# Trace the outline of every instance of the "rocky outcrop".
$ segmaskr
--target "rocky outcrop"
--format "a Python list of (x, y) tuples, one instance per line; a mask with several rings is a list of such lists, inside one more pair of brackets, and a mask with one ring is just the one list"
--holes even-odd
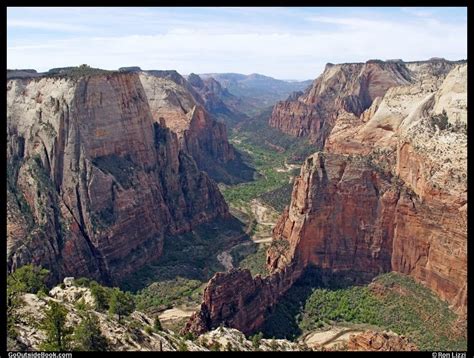
[[(338, 122), (329, 136), (326, 148), (331, 153), (318, 153), (307, 159), (295, 184), (290, 207), (274, 230), (275, 239), (289, 242), (288, 249), (278, 253), (270, 251), (268, 263), (274, 270), (296, 261), (336, 271), (346, 269), (361, 277), (391, 270), (410, 275), (430, 288), (459, 311), (464, 311), (467, 305), (466, 292), (467, 270), (467, 203), (466, 158), (467, 138), (463, 123), (466, 97), (466, 64), (455, 65), (446, 75), (443, 63), (437, 64), (415, 63), (410, 65), (424, 68), (418, 75), (424, 79), (409, 85), (392, 88), (351, 127), (349, 122)], [(362, 154), (367, 158), (366, 163), (352, 160)], [(456, 118), (452, 121), (444, 113), (450, 113)]]
[[(227, 183), (233, 183), (245, 180), (252, 180), (254, 172), (241, 161), (240, 156), (228, 142), (225, 124), (217, 121), (206, 109), (215, 109), (208, 98), (203, 99), (191, 84), (175, 71), (143, 71), (139, 74), (155, 122), (162, 123), (177, 135), (181, 149), (193, 157), (200, 169), (208, 173), (213, 179)], [(191, 83), (197, 84), (191, 75)]]
[(192, 315), (184, 328), (182, 333), (191, 332), (197, 334), (202, 334), (215, 328), (222, 324), (227, 327), (235, 328), (246, 334), (254, 333), (263, 323), (267, 309), (276, 304), (280, 296), (292, 286), (294, 277), (298, 276), (296, 267), (291, 267), (271, 276), (265, 277), (258, 275), (253, 278), (249, 270), (235, 269), (227, 273), (218, 273), (210, 280), (205, 289), (200, 310)]
[(187, 78), (188, 83), (198, 92), (204, 102), (205, 109), (228, 126), (232, 126), (241, 121), (250, 118), (245, 114), (239, 110), (243, 105), (241, 99), (233, 95), (217, 81), (212, 76), (204, 79), (192, 72)]
[[(372, 106), (379, 107), (379, 100), (390, 88), (409, 85), (415, 83), (422, 83), (425, 89), (433, 91), (437, 88), (434, 82), (442, 82), (447, 73), (458, 63), (444, 60), (434, 60), (422, 62), (405, 63), (400, 61), (384, 61), (372, 60), (365, 63), (340, 64), (336, 65), (328, 64), (324, 71), (303, 94), (296, 98), (292, 96), (285, 101), (279, 102), (274, 106), (273, 112), (269, 120), (270, 125), (288, 134), (299, 137), (308, 137), (318, 151), (324, 147), (327, 138), (337, 124), (345, 129), (354, 127), (354, 123), (362, 122), (369, 115), (360, 116)], [(400, 101), (401, 107), (405, 107), (404, 102)], [(350, 142), (358, 143), (357, 139)]]
[(404, 337), (396, 335), (392, 335), (382, 332), (367, 331), (363, 333), (355, 335), (351, 335), (347, 344), (347, 350), (350, 351), (417, 351), (418, 349), (415, 344), (414, 344)]
[(30, 80), (12, 80), (7, 83), (7, 114), (9, 186), (8, 245), (8, 266), (10, 271), (29, 262), (49, 268), (57, 280), (65, 276), (85, 276), (108, 282), (134, 271), (144, 264), (161, 256), (164, 236), (185, 232), (202, 223), (228, 215), (227, 207), (215, 183), (199, 170), (191, 156), (181, 149), (177, 135), (153, 118), (145, 91), (137, 73), (110, 73), (89, 76), (69, 77), (46, 76)]
[[(96, 317), (101, 334), (106, 339), (108, 351), (215, 351), (252, 351), (256, 350), (254, 343), (238, 330), (220, 327), (192, 340), (168, 329), (157, 330), (153, 328), (155, 317), (151, 316), (139, 311), (132, 312), (126, 320), (118, 321), (117, 317), (96, 309), (95, 300), (90, 288), (73, 286), (62, 288), (58, 286), (53, 288), (48, 295), (22, 294), (21, 299), (21, 304), (13, 310), (15, 335), (7, 338), (7, 349), (13, 351), (37, 351), (46, 337), (46, 332), (36, 325), (44, 318), (49, 302), (57, 302), (63, 305), (67, 313), (65, 325), (69, 328), (76, 328), (86, 316)], [(258, 351), (290, 351), (309, 350), (304, 345), (281, 339), (261, 339), (258, 343)], [(72, 349), (74, 352), (78, 348), (73, 341)]]
[(390, 182), (362, 159), (323, 153), (319, 152), (307, 158), (302, 168), (301, 173), (295, 182), (290, 206), (274, 229), (274, 237), (275, 243), (269, 251), (267, 262), (272, 271), (282, 269), (292, 262), (297, 262), (305, 267), (311, 265), (324, 269), (347, 272), (355, 282), (366, 282), (376, 275), (390, 270), (391, 250), (395, 227), (394, 221), (396, 205), (400, 195), (398, 188), (392, 186)]

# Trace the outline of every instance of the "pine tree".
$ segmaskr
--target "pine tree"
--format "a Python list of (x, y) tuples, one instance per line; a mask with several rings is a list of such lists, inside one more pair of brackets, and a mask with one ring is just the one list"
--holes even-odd
[(156, 316), (154, 320), (154, 329), (157, 333), (158, 332), (163, 330), (161, 323), (161, 322), (158, 316)]
[(7, 280), (7, 333), (10, 338), (14, 338), (17, 334), (15, 326), (17, 319), (16, 309), (23, 305), (21, 297), (22, 293), (39, 293), (47, 290), (45, 283), (45, 281), (49, 271), (40, 267), (29, 265), (24, 265), (8, 275)]
[(37, 266), (31, 265), (25, 265), (19, 268), (10, 274), (7, 279), (7, 284), (8, 288), (11, 292), (32, 293), (38, 293), (38, 291), (42, 290), (46, 291), (47, 289), (45, 283), (46, 278), (50, 271)]
[(99, 324), (98, 318), (93, 314), (88, 314), (81, 322), (77, 328), (75, 329), (73, 338), (74, 340), (75, 349), (81, 351), (107, 351), (108, 343), (106, 337), (102, 335)]
[(123, 292), (117, 288), (114, 288), (110, 299), (109, 306), (109, 313), (118, 315), (118, 319), (120, 322), (122, 317), (128, 315), (134, 311), (135, 307), (134, 299), (132, 295), (128, 292)]
[(70, 349), (70, 341), (72, 329), (66, 326), (67, 309), (61, 304), (54, 301), (49, 301), (49, 310), (46, 311), (45, 316), (41, 324), (41, 328), (46, 331), (46, 340), (40, 345), (40, 349), (46, 351), (66, 351)]

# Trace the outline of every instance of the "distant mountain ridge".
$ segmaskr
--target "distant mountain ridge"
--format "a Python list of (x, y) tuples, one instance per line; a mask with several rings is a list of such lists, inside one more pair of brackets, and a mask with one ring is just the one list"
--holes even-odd
[(312, 82), (312, 80), (302, 81), (289, 81), (276, 79), (271, 77), (255, 73), (247, 75), (236, 73), (209, 73), (198, 75), (204, 80), (209, 78), (213, 78), (221, 84), (221, 86), (231, 94), (241, 99), (243, 104), (239, 111), (251, 116), (259, 112), (263, 109), (274, 104), (278, 101), (287, 98), (292, 92), (305, 90)]

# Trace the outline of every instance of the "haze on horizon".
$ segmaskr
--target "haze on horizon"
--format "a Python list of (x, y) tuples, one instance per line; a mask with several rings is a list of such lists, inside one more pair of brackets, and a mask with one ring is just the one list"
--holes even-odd
[(139, 66), (143, 69), (174, 69), (185, 75), (191, 73), (258, 73), (281, 79), (305, 80), (317, 77), (322, 71), (326, 63), (364, 62), (370, 59), (401, 59), (405, 61), (426, 60), (432, 57), (443, 57), (450, 60), (467, 59), (467, 8), (418, 7), (398, 8), (390, 7), (376, 8), (318, 7), (258, 8), (202, 7), (198, 8), (118, 7), (112, 8), (8, 7), (7, 12), (7, 69), (32, 68), (42, 72), (55, 67), (75, 66), (85, 63), (95, 67), (111, 69), (127, 66)]

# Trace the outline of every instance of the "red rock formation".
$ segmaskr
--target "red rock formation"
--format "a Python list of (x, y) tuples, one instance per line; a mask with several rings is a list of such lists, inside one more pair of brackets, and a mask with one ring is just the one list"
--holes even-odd
[[(245, 177), (244, 171), (233, 170), (234, 167), (244, 166), (240, 158), (228, 141), (226, 128), (225, 124), (217, 121), (205, 108), (210, 106), (210, 100), (207, 96), (204, 100), (198, 91), (192, 86), (180, 75), (175, 71), (147, 71), (138, 73), (144, 88), (154, 120), (158, 123), (162, 120), (167, 127), (178, 136), (181, 149), (193, 157), (199, 168), (209, 174), (213, 179), (227, 183), (232, 183), (240, 181)], [(249, 178), (245, 180), (252, 180), (252, 172)], [(191, 82), (196, 84), (195, 80)]]
[(410, 275), (432, 289), (442, 298), (462, 310), (467, 306), (465, 291), (467, 276), (466, 213), (459, 213), (460, 206), (453, 203), (419, 196), (394, 177), (390, 180), (363, 161), (349, 161), (346, 156), (317, 153), (307, 159), (302, 168), (300, 177), (296, 179), (290, 207), (274, 230), (274, 239), (290, 242), (286, 250), (269, 250), (268, 263), (272, 270), (280, 269), (289, 263), (296, 261), (306, 266), (311, 265), (336, 272), (347, 270), (357, 278), (368, 279), (380, 273), (392, 270)]
[(316, 153), (308, 158), (303, 165), (301, 174), (295, 181), (290, 207), (274, 230), (274, 240), (288, 242), (286, 250), (280, 250), (276, 244), (269, 252), (268, 264), (272, 271), (285, 267), (288, 263), (296, 261), (304, 266), (313, 265), (323, 269), (351, 272), (355, 279), (363, 281), (390, 269), (391, 250), (394, 233), (394, 214), (399, 192), (379, 173), (364, 160), (331, 154)]
[[(285, 271), (289, 284), (282, 290), (274, 291), (278, 297), (294, 282), (305, 267), (315, 266), (331, 273), (343, 273), (354, 282), (366, 281), (383, 272), (396, 271), (409, 275), (430, 288), (460, 313), (465, 314), (467, 306), (467, 180), (467, 137), (461, 126), (452, 123), (467, 120), (466, 107), (467, 90), (466, 85), (467, 65), (462, 63), (458, 65), (444, 61), (409, 63), (413, 81), (387, 91), (388, 87), (399, 79), (392, 70), (402, 65), (383, 65), (377, 63), (342, 65), (335, 69), (329, 67), (309, 92), (301, 97), (309, 100), (284, 103), (290, 110), (296, 107), (311, 111), (325, 107), (334, 120), (333, 132), (326, 137), (319, 124), (313, 134), (327, 143), (329, 152), (319, 152), (308, 157), (294, 183), (291, 203), (280, 219), (274, 230), (274, 240), (268, 252), (267, 263), (272, 273), (268, 281)], [(211, 313), (222, 304), (215, 297), (225, 297), (225, 291), (230, 288), (224, 276), (219, 279), (223, 286), (211, 289), (202, 305)], [(315, 123), (323, 123), (321, 117), (301, 116), (306, 125), (287, 128), (299, 130), (293, 135), (299, 135)], [(273, 292), (272, 301), (263, 296), (258, 301), (261, 307), (252, 307), (253, 312), (264, 312), (264, 306), (271, 307), (278, 299)], [(242, 311), (224, 317), (235, 328), (242, 329), (242, 319), (232, 319)], [(207, 326), (214, 326), (224, 321), (222, 316), (209, 314)], [(361, 112), (375, 96), (384, 95), (366, 113)], [(444, 119), (452, 127), (437, 125), (436, 118)], [(335, 96), (329, 88), (336, 88), (343, 96)], [(369, 69), (376, 71), (365, 77), (360, 75)], [(442, 109), (452, 116), (445, 119)], [(282, 108), (280, 104), (275, 107), (274, 114)], [(317, 104), (309, 108), (308, 103)], [(246, 313), (250, 309), (240, 308)]]
[(259, 275), (253, 278), (249, 270), (233, 270), (227, 273), (216, 273), (205, 288), (203, 296), (203, 302), (198, 312), (194, 313), (181, 333), (191, 332), (197, 334), (201, 334), (217, 327), (221, 324), (237, 329), (246, 334), (252, 333), (263, 324), (267, 309), (277, 303), (280, 296), (290, 288), (299, 272), (295, 266), (281, 271), (276, 274), (263, 278)]
[(18, 207), (29, 220), (30, 230), (17, 230), (16, 225), (24, 226), (18, 218), (9, 215), (8, 260), (10, 269), (32, 262), (49, 268), (57, 276), (86, 276), (108, 281), (125, 275), (161, 256), (164, 235), (173, 235), (190, 230), (201, 223), (229, 215), (227, 207), (215, 183), (199, 170), (191, 157), (180, 149), (177, 136), (161, 124), (154, 122), (144, 90), (136, 73), (111, 73), (77, 78), (42, 78), (34, 80), (13, 80), (8, 82), (8, 140), (12, 207)]
[(345, 113), (352, 114), (357, 117), (372, 104), (373, 100), (377, 97), (383, 96), (390, 87), (410, 83), (410, 73), (401, 63), (385, 63), (381, 61), (368, 61), (367, 63), (345, 64), (337, 65), (327, 64), (322, 75), (315, 80), (312, 87), (296, 99), (290, 97), (287, 101), (278, 102), (275, 106), (269, 122), (270, 126), (277, 128), (285, 133), (299, 137), (307, 137), (315, 144), (317, 149), (321, 149), (337, 118)]

